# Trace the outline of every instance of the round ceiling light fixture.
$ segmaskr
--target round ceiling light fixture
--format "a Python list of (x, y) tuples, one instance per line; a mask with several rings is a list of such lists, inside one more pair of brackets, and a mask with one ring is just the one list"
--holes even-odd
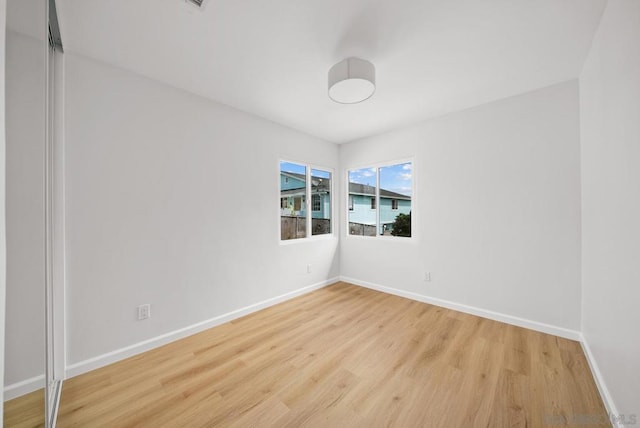
[(352, 57), (343, 60), (334, 65), (329, 71), (328, 76), (328, 92), (329, 96), (333, 101), (344, 104), (353, 104), (361, 102), (371, 97), (375, 91), (375, 67), (371, 62), (361, 59)]

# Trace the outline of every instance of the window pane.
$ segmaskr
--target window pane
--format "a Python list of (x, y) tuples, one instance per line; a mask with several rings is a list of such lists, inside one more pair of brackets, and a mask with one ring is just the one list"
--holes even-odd
[(281, 239), (285, 240), (305, 238), (306, 236), (306, 167), (302, 165), (286, 162), (280, 162), (280, 185)]
[(311, 169), (311, 183), (312, 205), (312, 235), (331, 234), (331, 173), (326, 171)]
[(316, 194), (313, 194), (312, 197), (312, 211), (314, 211), (316, 212), (321, 210), (321, 199), (320, 195)]
[(380, 233), (386, 235), (407, 237), (411, 237), (412, 183), (412, 162), (405, 163), (387, 166), (379, 168), (380, 180)]
[[(348, 213), (349, 229), (349, 235), (376, 236), (376, 214), (375, 200), (377, 181), (377, 172), (375, 168), (365, 168), (361, 169), (348, 171), (349, 187), (349, 209)], [(370, 201), (373, 197), (373, 203)]]

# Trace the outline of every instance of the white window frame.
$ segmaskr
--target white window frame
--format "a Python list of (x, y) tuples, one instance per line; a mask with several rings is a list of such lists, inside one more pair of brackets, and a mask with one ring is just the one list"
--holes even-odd
[[(416, 162), (414, 158), (401, 158), (403, 159), (380, 162), (373, 162), (350, 166), (344, 169), (346, 202), (346, 211), (344, 234), (348, 239), (368, 239), (391, 240), (395, 242), (417, 242), (416, 212), (417, 200), (417, 185)], [(380, 219), (380, 168), (406, 163), (411, 163), (412, 167), (412, 172), (411, 183), (412, 187), (411, 206), (411, 237), (386, 236), (378, 234), (381, 226)], [(372, 236), (353, 235), (349, 234), (349, 214), (352, 210), (349, 209), (349, 171), (364, 169), (376, 168), (376, 192), (375, 196), (376, 202), (376, 234)]]
[[(277, 189), (279, 195), (281, 195), (280, 178), (280, 163), (286, 162), (295, 164), (306, 167), (306, 178), (305, 176), (306, 194), (305, 201), (302, 202), (306, 209), (306, 226), (307, 236), (303, 238), (284, 240), (281, 239), (282, 235), (281, 229), (280, 208), (278, 208), (278, 218), (277, 216), (278, 225), (277, 229), (278, 233), (278, 240), (281, 245), (289, 245), (302, 242), (307, 242), (315, 240), (332, 239), (336, 239), (336, 226), (335, 191), (335, 181), (336, 175), (334, 169), (328, 167), (307, 162), (280, 157), (277, 163), (278, 169), (278, 180)], [(327, 234), (317, 235), (312, 235), (312, 197), (308, 197), (311, 193), (311, 170), (318, 170), (330, 173), (331, 177), (330, 192), (330, 208), (331, 232)]]

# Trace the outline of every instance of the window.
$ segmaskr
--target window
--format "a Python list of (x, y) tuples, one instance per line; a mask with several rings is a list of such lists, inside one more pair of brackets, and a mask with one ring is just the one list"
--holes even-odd
[[(331, 234), (331, 211), (332, 207), (331, 198), (331, 172), (319, 169), (313, 169), (306, 165), (290, 162), (280, 161), (280, 232), (281, 240), (288, 240), (301, 239), (316, 235)], [(311, 207), (311, 215), (306, 215)], [(311, 198), (306, 197), (310, 194)]]
[(373, 236), (381, 235), (399, 237), (412, 237), (411, 230), (412, 222), (411, 218), (413, 189), (413, 162), (403, 162), (386, 164), (376, 167), (371, 167), (348, 171), (348, 185), (349, 205), (348, 218), (349, 224), (348, 235)]
[[(307, 230), (306, 211), (302, 202), (306, 195), (307, 189), (306, 180), (307, 170), (306, 166), (287, 162), (280, 162), (280, 190), (281, 208), (286, 208), (281, 210), (281, 240), (297, 239), (306, 237)], [(285, 199), (292, 202), (284, 207), (282, 206)]]
[(348, 171), (349, 188), (348, 193), (351, 201), (348, 216), (349, 225), (348, 230), (350, 235), (372, 236), (376, 236), (377, 212), (375, 203), (375, 199), (377, 192), (377, 168), (365, 168), (361, 169)]
[(320, 169), (311, 169), (310, 185), (312, 197), (312, 210), (311, 227), (312, 235), (323, 235), (331, 233), (331, 211), (332, 207), (331, 200), (331, 173)]

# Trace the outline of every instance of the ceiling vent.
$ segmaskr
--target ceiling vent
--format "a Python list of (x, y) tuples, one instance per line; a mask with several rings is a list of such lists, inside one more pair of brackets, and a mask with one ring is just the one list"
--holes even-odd
[(198, 8), (202, 9), (204, 6), (207, 0), (184, 0), (188, 3)]

